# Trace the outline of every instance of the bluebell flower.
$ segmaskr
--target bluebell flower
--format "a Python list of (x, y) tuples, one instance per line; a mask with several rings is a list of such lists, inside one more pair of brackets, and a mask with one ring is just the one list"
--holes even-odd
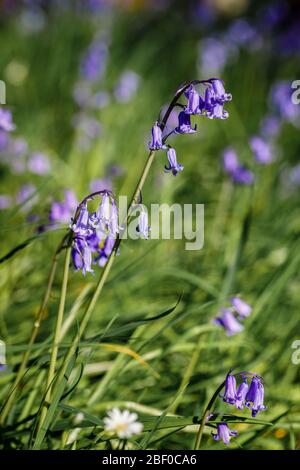
[(244, 301), (238, 297), (234, 297), (231, 299), (231, 303), (236, 312), (238, 313), (240, 317), (244, 318), (248, 317), (251, 313), (252, 311), (252, 307)]
[(246, 396), (248, 392), (249, 386), (247, 382), (247, 380), (243, 380), (243, 382), (239, 385), (237, 390), (236, 395), (235, 405), (237, 409), (242, 409), (244, 408)]
[(175, 129), (175, 133), (180, 134), (188, 134), (196, 132), (197, 128), (197, 127), (196, 124), (194, 128), (191, 127), (191, 122), (190, 115), (185, 113), (185, 111), (181, 111), (178, 116), (178, 125)]
[(88, 272), (93, 272), (92, 266), (92, 252), (85, 239), (77, 237), (73, 240), (72, 247), (72, 257), (74, 266), (76, 270), (81, 269), (84, 276)]
[(156, 122), (152, 128), (152, 140), (149, 144), (149, 149), (152, 150), (159, 150), (163, 148), (162, 135), (162, 131), (159, 125), (158, 126), (158, 122)]
[(188, 103), (184, 111), (187, 114), (193, 114), (191, 115), (201, 114), (203, 108), (204, 102), (202, 98), (192, 85), (187, 91), (185, 94), (188, 100)]
[(224, 86), (222, 81), (218, 79), (212, 79), (208, 81), (210, 85), (206, 88), (205, 95), (205, 103), (204, 107), (206, 111), (206, 116), (211, 119), (217, 118), (218, 119), (228, 119), (228, 112), (224, 110), (224, 106), (225, 102), (232, 100), (232, 95), (225, 92)]
[(226, 377), (225, 384), (225, 391), (223, 396), (222, 397), (224, 402), (231, 404), (235, 404), (236, 400), (236, 395), (237, 391), (236, 386), (236, 380), (235, 376), (228, 373)]
[(80, 207), (78, 216), (74, 222), (70, 227), (73, 232), (78, 235), (82, 236), (89, 235), (92, 233), (92, 229), (90, 224), (90, 220), (89, 213), (87, 208), (87, 204), (82, 204)]
[(231, 437), (235, 437), (237, 435), (237, 431), (231, 430), (230, 429), (227, 424), (228, 423), (221, 423), (217, 424), (217, 434), (213, 433), (212, 434), (213, 437), (215, 441), (217, 441), (222, 440), (225, 445), (229, 444), (230, 442)]
[(252, 417), (255, 417), (259, 411), (263, 411), (267, 408), (264, 405), (264, 387), (261, 378), (257, 376), (253, 376), (249, 389), (246, 396), (246, 406), (250, 408), (252, 412)]
[(165, 172), (169, 173), (170, 171), (175, 176), (178, 174), (176, 173), (183, 171), (183, 166), (177, 162), (176, 152), (174, 148), (169, 148), (167, 153), (169, 164), (169, 166), (165, 166)]
[(97, 263), (102, 267), (105, 265), (112, 251), (115, 244), (115, 238), (109, 235), (110, 236), (107, 236), (105, 240), (102, 248), (100, 248), (98, 252), (100, 254), (95, 258), (95, 262), (99, 262)]
[(147, 239), (149, 238), (149, 234), (150, 228), (148, 224), (148, 213), (146, 208), (142, 206), (140, 206), (141, 208), (140, 214), (139, 215), (137, 231), (142, 238)]
[(244, 328), (238, 321), (235, 317), (230, 309), (226, 309), (225, 308), (221, 309), (221, 316), (217, 317), (214, 319), (214, 323), (223, 327), (226, 332), (226, 336), (231, 336), (241, 332)]
[(64, 195), (64, 201), (62, 202), (54, 201), (51, 206), (49, 215), (50, 223), (68, 223), (77, 206), (78, 206), (78, 202), (76, 196), (74, 192), (70, 190), (65, 190)]

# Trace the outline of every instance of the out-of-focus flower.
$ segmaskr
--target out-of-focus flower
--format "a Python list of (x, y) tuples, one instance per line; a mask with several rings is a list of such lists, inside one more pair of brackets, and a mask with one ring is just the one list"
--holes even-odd
[(250, 140), (250, 146), (257, 162), (261, 164), (268, 164), (272, 162), (273, 160), (272, 149), (270, 143), (269, 143), (262, 138), (258, 136), (253, 136)]
[(96, 179), (91, 181), (90, 186), (90, 190), (93, 194), (93, 192), (108, 190), (111, 191), (112, 189), (112, 183), (111, 179), (107, 178), (102, 178), (100, 179)]
[(170, 171), (175, 177), (179, 172), (183, 171), (183, 166), (177, 162), (177, 158), (175, 149), (173, 148), (169, 148), (167, 152), (167, 153), (169, 164), (168, 166), (165, 166), (165, 172), (169, 173)]
[(231, 336), (241, 332), (244, 328), (242, 324), (240, 324), (233, 314), (231, 310), (223, 308), (220, 310), (221, 316), (219, 316), (214, 319), (214, 323), (223, 327), (225, 331), (227, 336)]
[(238, 18), (231, 23), (226, 33), (226, 40), (235, 45), (240, 46), (246, 47), (252, 49), (256, 49), (262, 45), (262, 41), (261, 37), (256, 28), (252, 25), (250, 23), (246, 18)]
[(299, 123), (300, 115), (300, 107), (292, 102), (292, 96), (293, 90), (289, 81), (284, 81), (284, 80), (275, 83), (271, 89), (270, 96), (270, 103), (275, 109), (281, 118), (296, 125), (300, 124)]
[(232, 306), (239, 315), (240, 317), (244, 318), (248, 317), (251, 313), (252, 311), (252, 307), (244, 301), (238, 297), (233, 297), (231, 300), (231, 302)]
[(215, 75), (222, 73), (229, 59), (233, 54), (232, 48), (229, 47), (229, 46), (224, 40), (212, 37), (209, 37), (202, 40), (199, 44), (199, 57), (198, 61), (201, 72), (204, 76), (208, 76)]
[(6, 209), (11, 207), (12, 205), (12, 198), (10, 196), (2, 194), (0, 194), (0, 210)]
[(255, 417), (259, 411), (263, 411), (267, 408), (264, 405), (264, 386), (260, 377), (256, 376), (255, 375), (252, 379), (250, 386), (245, 399), (246, 401), (246, 406), (250, 408), (252, 412), (252, 417)]
[(223, 151), (223, 165), (224, 171), (230, 175), (232, 180), (237, 183), (241, 184), (250, 185), (254, 183), (254, 177), (252, 172), (242, 165), (240, 163), (236, 151), (232, 148), (228, 148)]
[(49, 218), (51, 223), (68, 223), (70, 220), (72, 215), (75, 211), (78, 203), (76, 196), (74, 192), (70, 190), (65, 190), (64, 195), (64, 201), (62, 202), (54, 201), (51, 206)]
[(5, 131), (1, 130), (0, 131), (0, 152), (6, 149), (7, 146), (9, 141), (9, 137), (7, 133)]
[(33, 34), (41, 32), (45, 26), (45, 15), (42, 9), (37, 5), (32, 5), (34, 6), (22, 10), (20, 15), (19, 22), (22, 31), (26, 34)]
[(279, 134), (281, 127), (281, 122), (280, 118), (274, 115), (267, 115), (262, 119), (260, 127), (261, 131), (261, 135), (267, 138), (275, 137)]
[(45, 154), (38, 152), (34, 152), (36, 153), (31, 154), (28, 161), (28, 168), (30, 172), (41, 175), (44, 175), (49, 173), (51, 168), (49, 158)]
[(92, 81), (96, 81), (103, 77), (106, 67), (108, 53), (108, 48), (106, 43), (102, 40), (95, 40), (89, 47), (85, 55), (82, 60), (81, 65), (81, 73), (83, 77), (87, 80)]
[(158, 124), (158, 122), (156, 122), (152, 128), (152, 139), (150, 143), (149, 144), (149, 149), (152, 150), (158, 150), (163, 148), (162, 136), (162, 132), (160, 127)]
[(121, 76), (114, 90), (114, 95), (117, 101), (122, 102), (120, 103), (125, 103), (131, 100), (135, 95), (139, 87), (141, 79), (139, 75), (133, 71), (127, 69)]
[(12, 120), (12, 115), (10, 111), (2, 108), (0, 106), (0, 130), (7, 132), (10, 132), (14, 130), (16, 126), (14, 124)]
[(237, 433), (237, 431), (231, 430), (230, 429), (227, 424), (228, 423), (221, 423), (217, 424), (217, 434), (213, 433), (212, 434), (213, 437), (215, 441), (217, 441), (222, 440), (224, 444), (228, 445), (230, 442), (231, 437), (236, 437)]
[(185, 113), (185, 111), (181, 111), (178, 116), (178, 125), (175, 129), (175, 133), (178, 134), (188, 134), (195, 133), (197, 129), (197, 128), (196, 124), (194, 128), (192, 128), (190, 115)]
[(17, 204), (22, 205), (22, 210), (28, 210), (34, 206), (34, 205), (37, 201), (36, 189), (33, 185), (29, 184), (25, 184), (27, 185), (22, 186), (16, 196), (16, 200)]
[(86, 115), (87, 114), (78, 114), (80, 115), (75, 115), (72, 122), (73, 122), (74, 126), (81, 132), (89, 139), (93, 140), (94, 139), (100, 134), (101, 130), (101, 126), (97, 120), (96, 119)]
[(104, 418), (105, 430), (109, 432), (113, 432), (115, 434), (121, 439), (128, 439), (135, 435), (137, 435), (141, 433), (143, 429), (142, 423), (138, 422), (138, 417), (136, 413), (131, 413), (127, 410), (121, 411), (117, 408), (114, 408), (107, 413), (107, 417)]

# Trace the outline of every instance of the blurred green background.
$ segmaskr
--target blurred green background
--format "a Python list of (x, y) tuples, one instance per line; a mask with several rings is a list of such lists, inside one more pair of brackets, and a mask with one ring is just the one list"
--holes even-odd
[[(275, 423), (272, 428), (242, 424), (235, 425), (240, 435), (230, 443), (230, 448), (263, 449), (299, 449), (300, 366), (292, 363), (292, 343), (300, 337), (299, 303), (300, 299), (299, 184), (292, 171), (299, 162), (300, 139), (298, 121), (281, 117), (280, 130), (271, 138), (275, 156), (270, 166), (255, 163), (249, 143), (251, 136), (261, 133), (261, 122), (265, 116), (274, 113), (269, 95), (275, 83), (299, 79), (299, 48), (286, 46), (296, 40), (291, 33), (298, 20), (296, 2), (214, 1), (127, 1), (116, 2), (1, 2), (0, 35), (0, 79), (6, 83), (6, 108), (12, 112), (16, 128), (10, 135), (12, 142), (24, 138), (23, 167), (16, 164), (16, 150), (0, 151), (1, 194), (12, 198), (10, 206), (1, 210), (0, 338), (5, 341), (7, 368), (0, 373), (0, 399), (5, 399), (30, 335), (31, 328), (43, 294), (52, 255), (68, 224), (62, 224), (53, 230), (37, 231), (47, 222), (52, 201), (62, 201), (64, 188), (74, 190), (79, 201), (88, 194), (94, 179), (108, 179), (116, 195), (131, 195), (145, 161), (150, 130), (160, 111), (171, 99), (179, 84), (188, 80), (218, 75), (234, 98), (225, 108), (230, 112), (227, 120), (198, 119), (198, 131), (195, 135), (174, 137), (173, 142), (184, 171), (175, 178), (164, 172), (165, 154), (158, 152), (143, 194), (143, 203), (205, 203), (205, 244), (201, 251), (186, 251), (182, 240), (125, 241), (85, 336), (88, 346), (80, 348), (79, 361), (85, 364), (81, 381), (63, 403), (102, 418), (107, 409), (115, 405), (137, 411), (140, 416), (156, 416), (165, 411), (187, 417), (199, 415), (212, 394), (229, 369), (255, 371), (264, 377), (267, 410), (258, 417)], [(51, 338), (59, 297), (62, 269), (60, 264), (54, 287), (22, 391), (10, 417), (10, 425), (38, 410), (48, 357), (47, 345)], [(229, 338), (211, 321), (234, 294), (239, 294), (254, 307), (242, 333)], [(192, 449), (196, 425), (144, 434), (142, 442), (149, 448)], [(253, 171), (256, 182), (251, 186), (235, 184), (223, 171), (221, 156), (226, 147), (234, 147), (243, 163)], [(120, 327), (138, 319), (155, 316), (174, 305), (182, 293), (182, 300), (170, 315), (126, 333), (108, 336), (106, 341), (92, 340), (109, 326)], [(76, 296), (84, 288), (87, 297), (102, 268), (96, 267), (94, 276), (71, 271), (65, 315), (69, 315)], [(101, 43), (102, 70), (96, 78), (87, 80), (84, 60), (91, 44)], [(28, 169), (28, 159), (36, 151), (47, 156), (51, 169), (42, 175)], [(76, 448), (104, 448), (89, 429), (78, 434)], [(25, 431), (4, 440), (4, 448), (28, 448), (29, 432)], [(128, 347), (142, 356), (151, 367), (146, 367), (129, 355), (107, 348), (107, 342)], [(231, 26), (241, 19), (254, 29), (242, 40)], [(45, 446), (52, 449), (61, 448), (63, 439), (60, 432), (51, 431)], [(27, 184), (34, 185), (35, 192), (30, 200), (18, 204), (18, 193)], [(207, 428), (203, 448), (223, 449), (222, 445), (212, 441)], [(32, 242), (5, 259), (6, 255), (32, 236)], [(76, 330), (75, 320), (66, 337), (66, 345)], [(271, 7), (277, 8), (279, 20), (270, 15)], [(229, 412), (228, 406), (218, 403), (219, 410)], [(128, 83), (119, 83), (127, 72)], [(239, 34), (247, 29), (243, 22)], [(66, 411), (62, 418), (72, 419)]]

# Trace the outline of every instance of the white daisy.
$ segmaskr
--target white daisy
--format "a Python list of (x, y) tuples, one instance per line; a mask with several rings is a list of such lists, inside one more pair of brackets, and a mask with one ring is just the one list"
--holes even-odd
[(121, 439), (131, 438), (133, 435), (140, 434), (143, 428), (142, 423), (138, 422), (137, 419), (138, 417), (136, 413), (131, 413), (127, 410), (121, 411), (117, 408), (113, 408), (112, 410), (108, 411), (107, 415), (108, 416), (104, 418), (105, 430), (113, 432)]

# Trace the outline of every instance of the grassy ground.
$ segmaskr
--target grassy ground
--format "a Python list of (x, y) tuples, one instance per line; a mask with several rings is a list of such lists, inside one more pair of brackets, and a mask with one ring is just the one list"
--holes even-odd
[[(58, 449), (70, 447), (100, 449), (108, 445), (99, 425), (81, 430), (74, 444), (67, 444), (69, 433), (77, 425), (73, 418), (81, 411), (101, 420), (111, 406), (135, 410), (146, 429), (141, 438), (127, 446), (147, 448), (192, 449), (197, 427), (192, 419), (200, 414), (229, 369), (255, 371), (264, 377), (267, 410), (258, 417), (274, 425), (235, 424), (240, 435), (229, 444), (231, 448), (284, 450), (299, 448), (299, 366), (292, 363), (292, 342), (299, 338), (300, 321), (298, 312), (300, 296), (299, 191), (284, 191), (281, 175), (287, 167), (297, 163), (300, 142), (298, 129), (286, 122), (276, 142), (280, 154), (272, 164), (265, 166), (254, 165), (247, 139), (258, 131), (260, 121), (267, 111), (269, 90), (275, 81), (282, 78), (292, 81), (297, 78), (297, 59), (278, 57), (276, 53), (262, 48), (254, 53), (246, 49), (221, 73), (228, 89), (233, 95), (233, 101), (227, 105), (229, 120), (200, 120), (198, 134), (176, 138), (176, 151), (185, 171), (176, 177), (163, 173), (164, 155), (158, 153), (143, 193), (143, 203), (205, 203), (205, 245), (201, 251), (186, 251), (182, 240), (125, 241), (77, 351), (68, 392), (61, 400), (42, 448)], [(11, 109), (17, 128), (14, 135), (25, 137), (31, 149), (45, 152), (50, 156), (52, 168), (50, 175), (15, 174), (1, 164), (1, 192), (14, 196), (24, 183), (32, 183), (37, 187), (38, 202), (32, 211), (40, 216), (39, 222), (30, 221), (20, 205), (0, 212), (2, 257), (36, 233), (36, 226), (46, 221), (51, 200), (61, 200), (64, 187), (73, 189), (81, 200), (86, 195), (92, 179), (105, 177), (109, 165), (120, 165), (124, 172), (112, 181), (115, 194), (131, 195), (146, 158), (149, 131), (161, 107), (170, 100), (178, 84), (202, 74), (197, 67), (198, 40), (209, 32), (189, 23), (184, 11), (174, 9), (161, 12), (131, 10), (94, 18), (69, 12), (48, 12), (44, 29), (38, 33), (24, 34), (17, 14), (1, 21), (0, 44), (0, 71), (7, 84), (7, 106)], [(7, 347), (7, 369), (0, 374), (0, 398), (4, 404), (29, 339), (32, 326), (44, 292), (52, 255), (66, 227), (43, 233), (1, 264), (0, 290), (0, 334)], [(121, 72), (131, 68), (142, 77), (138, 94), (125, 105), (113, 99), (107, 107), (90, 113), (101, 123), (102, 132), (86, 152), (78, 148), (78, 132), (71, 125), (72, 116), (79, 110), (72, 97), (72, 90), (78, 78), (80, 59), (96, 32), (109, 36), (109, 57), (107, 71), (96, 87), (112, 92)], [(29, 367), (2, 433), (3, 447), (28, 449), (33, 443), (34, 425), (43, 395), (51, 342), (59, 300), (63, 266), (62, 255), (41, 329), (29, 360)], [(77, 329), (82, 313), (100, 273), (98, 267), (93, 276), (70, 271), (64, 319), (74, 318), (59, 348), (59, 364)], [(231, 296), (239, 293), (254, 309), (245, 323), (245, 331), (229, 338), (211, 320)], [(224, 148), (232, 145), (239, 149), (241, 157), (255, 173), (255, 184), (251, 187), (233, 184), (221, 169), (220, 157)], [(26, 69), (26, 78), (17, 84), (10, 77), (8, 65), (13, 62)], [(202, 447), (206, 449), (223, 449), (223, 445), (213, 441), (206, 426)], [(181, 295), (181, 300), (174, 310), (158, 319), (145, 322), (174, 306)], [(216, 409), (221, 413), (233, 411), (219, 400)], [(179, 422), (157, 419), (161, 415), (180, 416)], [(245, 417), (250, 413), (244, 410), (235, 414)], [(82, 305), (74, 304), (80, 292)]]

